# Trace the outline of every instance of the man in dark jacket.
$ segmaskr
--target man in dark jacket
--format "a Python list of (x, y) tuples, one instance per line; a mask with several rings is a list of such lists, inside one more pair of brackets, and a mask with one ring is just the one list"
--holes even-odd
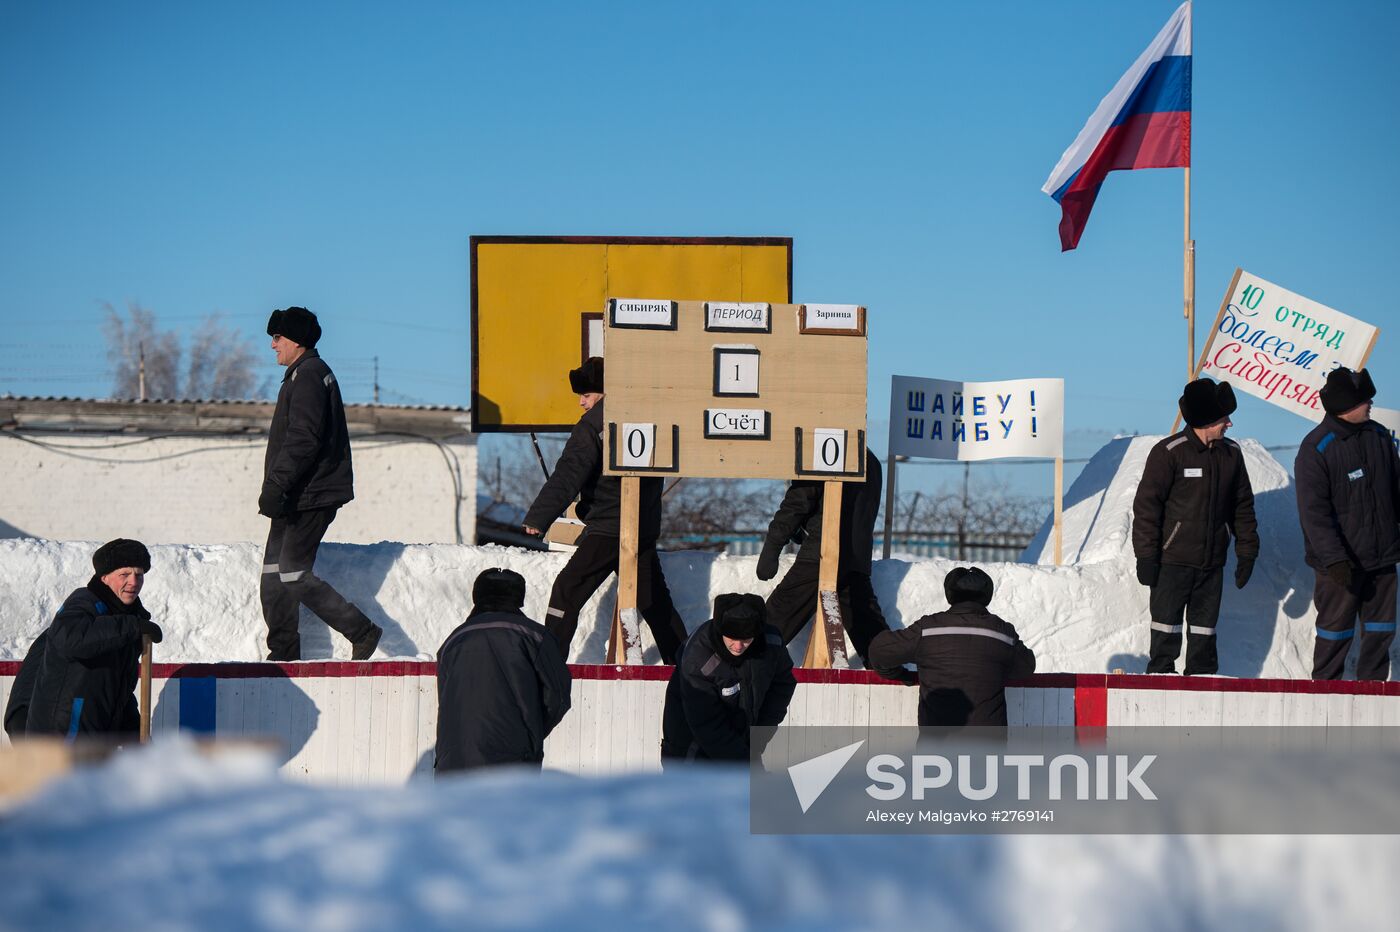
[[(815, 615), (818, 591), (824, 496), (823, 481), (792, 480), (776, 514), (772, 517), (755, 572), (760, 580), (771, 580), (776, 574), (781, 551), (790, 541), (800, 545), (796, 560), (767, 601), (768, 621), (780, 631), (785, 644), (792, 642)], [(889, 629), (871, 582), (873, 533), (882, 490), (882, 467), (877, 457), (867, 448), (864, 482), (843, 484), (841, 500), (837, 586), (842, 620), (854, 648), (868, 669), (872, 669), (868, 654), (873, 637)], [(884, 676), (913, 683), (913, 672), (898, 667), (879, 671)]]
[(1388, 680), (1389, 655), (1396, 628), (1397, 564), (1400, 560), (1400, 476), (1396, 450), (1387, 431), (1369, 417), (1376, 388), (1366, 368), (1357, 373), (1342, 366), (1330, 372), (1319, 395), (1326, 413), (1321, 423), (1305, 437), (1296, 456), (1294, 473), (1306, 561), (1316, 573), (1314, 596), (1317, 614), (1313, 678), (1319, 680), (1340, 679), (1358, 618), (1362, 625), (1356, 676), (1363, 680)]
[(750, 727), (775, 727), (784, 720), (796, 686), (791, 659), (777, 630), (765, 622), (765, 607), (762, 598), (752, 594), (728, 593), (715, 598), (714, 617), (691, 633), (668, 683), (663, 714), (663, 738), (661, 752), (663, 765), (681, 761), (717, 761), (744, 762), (750, 759)]
[(481, 573), (474, 582), (472, 612), (446, 639), (438, 652), (438, 715), (435, 770), (438, 774), (496, 765), (542, 766), (545, 739), (570, 708), (571, 677), (554, 638), (543, 626), (524, 616), (525, 579), (513, 571), (493, 567)]
[(118, 538), (99, 547), (92, 559), (95, 574), (86, 586), (71, 593), (24, 664), (37, 663), (28, 697), (26, 733), (66, 736), (70, 741), (80, 736), (137, 736), (140, 720), (135, 690), (145, 635), (154, 643), (162, 641), (162, 633), (138, 598), (151, 563), (148, 550), (138, 541)]
[(1260, 550), (1251, 486), (1241, 449), (1224, 435), (1237, 404), (1231, 385), (1202, 378), (1187, 384), (1178, 403), (1187, 427), (1157, 443), (1149, 452), (1133, 506), (1132, 538), (1139, 582), (1150, 588), (1150, 654), (1147, 673), (1172, 673), (1181, 650), (1183, 626), (1188, 634), (1184, 674), (1215, 674), (1218, 668), (1216, 629), (1221, 601), (1223, 571), (1232, 533), (1235, 540), (1237, 589), (1245, 587)]
[(273, 311), (267, 327), (278, 364), (287, 368), (269, 431), (259, 513), (272, 519), (264, 556), (260, 595), (267, 631), (270, 661), (300, 661), (299, 605), (304, 605), (351, 642), (353, 660), (370, 659), (383, 630), (312, 571), (317, 550), (338, 509), (353, 498), (351, 454), (343, 402), (335, 377), (314, 348), (322, 333), (315, 315), (303, 307)]
[(917, 665), (920, 685), (919, 726), (1006, 726), (1005, 685), (1010, 681), (1024, 678), (1035, 672), (1035, 654), (1022, 642), (1013, 626), (987, 610), (993, 595), (993, 581), (979, 568), (956, 567), (945, 577), (944, 586), (950, 609), (923, 617), (903, 630), (880, 633), (871, 644), (871, 660), (882, 668), (912, 662)]
[[(618, 567), (619, 554), (621, 477), (602, 475), (604, 415), (604, 365), (601, 357), (590, 357), (582, 366), (569, 372), (569, 383), (585, 412), (573, 430), (553, 472), (531, 506), (523, 522), (525, 533), (540, 537), (578, 496), (577, 515), (586, 525), (575, 550), (553, 585), (545, 625), (557, 637), (566, 657), (577, 628), (579, 613), (592, 594)], [(686, 630), (673, 604), (655, 547), (660, 533), (662, 478), (641, 478), (640, 485), (637, 573), (637, 606), (650, 629), (663, 663), (673, 664)]]

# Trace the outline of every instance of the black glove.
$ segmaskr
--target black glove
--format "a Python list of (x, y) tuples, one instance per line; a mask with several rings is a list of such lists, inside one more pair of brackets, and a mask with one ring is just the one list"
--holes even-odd
[(1140, 558), (1137, 562), (1137, 579), (1143, 585), (1149, 587), (1155, 586), (1158, 580), (1160, 571), (1160, 562), (1153, 560)]
[(135, 616), (134, 621), (138, 633), (144, 637), (149, 637), (152, 643), (160, 643), (164, 637), (161, 628), (154, 622), (146, 618)]
[(805, 526), (798, 526), (793, 532), (790, 538), (790, 542), (794, 545), (799, 547), (803, 545), (807, 537), (807, 532)]
[(778, 567), (780, 547), (766, 542), (759, 556), (756, 572), (757, 578), (761, 580), (771, 580), (776, 575)]
[(1353, 569), (1350, 562), (1344, 561), (1326, 566), (1325, 572), (1332, 580), (1345, 589), (1351, 590), (1353, 581)]
[(1238, 589), (1243, 589), (1250, 578), (1254, 568), (1255, 562), (1254, 558), (1237, 558), (1237, 565), (1235, 573), (1235, 584)]
[(288, 512), (288, 501), (284, 491), (270, 482), (264, 484), (263, 489), (258, 501), (258, 510), (260, 514), (270, 518), (279, 518), (285, 516)]

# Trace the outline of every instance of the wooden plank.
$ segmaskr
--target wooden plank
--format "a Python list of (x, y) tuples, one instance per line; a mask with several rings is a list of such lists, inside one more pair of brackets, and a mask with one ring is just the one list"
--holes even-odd
[(638, 608), (638, 568), (640, 481), (636, 476), (625, 476), (621, 479), (620, 524), (616, 625), (611, 633), (608, 650), (610, 663), (641, 663), (641, 618)]
[(397, 721), (398, 690), (395, 684), (401, 678), (376, 676), (369, 679), (371, 699), (369, 722), (369, 779), (376, 782), (385, 782), (389, 773), (389, 749), (392, 737), (389, 732), (389, 721)]
[(436, 679), (430, 676), (417, 676), (418, 706), (416, 719), (418, 726), (416, 749), (418, 761), (426, 758), (425, 773), (432, 774), (435, 759), (433, 754), (436, 744), (438, 713)]
[[(800, 305), (774, 304), (771, 308), (772, 333), (753, 331), (724, 333), (706, 331), (703, 301), (681, 301), (676, 306), (676, 330), (649, 330), (614, 327), (604, 320), (608, 364), (607, 421), (620, 431), (624, 422), (656, 425), (653, 469), (677, 468), (675, 475), (738, 478), (793, 479), (810, 466), (810, 440), (817, 427), (846, 430), (846, 471), (863, 470), (864, 449), (858, 438), (866, 429), (867, 337), (799, 333)], [(715, 395), (715, 346), (753, 346), (759, 350), (759, 398)], [(720, 440), (705, 437), (705, 410), (712, 408), (758, 409), (768, 412), (769, 440)], [(605, 474), (629, 475), (609, 462), (609, 434), (604, 432)], [(803, 450), (794, 449), (797, 429), (803, 431)], [(613, 295), (619, 297), (666, 299), (666, 295)], [(863, 479), (854, 474), (839, 481)]]

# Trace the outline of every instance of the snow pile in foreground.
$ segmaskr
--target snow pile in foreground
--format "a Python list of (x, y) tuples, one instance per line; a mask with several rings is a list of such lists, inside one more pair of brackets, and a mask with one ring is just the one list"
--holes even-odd
[(339, 790), (282, 782), (269, 760), (248, 754), (205, 760), (186, 741), (172, 740), (63, 780), (6, 818), (0, 833), (0, 874), (7, 878), (0, 927), (69, 929), (158, 928), (328, 930), (497, 927), (614, 929), (641, 925), (732, 931), (752, 925), (814, 929), (890, 927), (1077, 930), (1298, 929), (1371, 927), (1400, 909), (1400, 895), (1387, 873), (1400, 855), (1397, 837), (1163, 836), (753, 836), (748, 833), (748, 776), (742, 769), (590, 780), (509, 772), (394, 788)]
[[(1148, 640), (1147, 590), (1136, 582), (1129, 535), (1132, 500), (1147, 452), (1158, 437), (1114, 439), (1093, 458), (1065, 497), (1063, 566), (1054, 566), (1048, 524), (1026, 552), (1027, 563), (982, 564), (998, 584), (992, 608), (1014, 624), (1037, 653), (1041, 672), (1143, 671)], [(316, 570), (386, 629), (379, 656), (429, 658), (469, 609), (472, 581), (482, 569), (501, 565), (523, 573), (529, 584), (526, 613), (543, 620), (552, 583), (567, 555), (492, 546), (412, 545), (385, 542), (373, 545), (324, 544)], [(1292, 488), (1286, 471), (1255, 441), (1241, 441), (1255, 493), (1264, 550), (1248, 589), (1234, 590), (1230, 563), (1220, 625), (1221, 672), (1229, 676), (1309, 676), (1315, 614), (1311, 604), (1312, 573), (1304, 564)], [(167, 634), (156, 653), (157, 661), (252, 661), (265, 655), (258, 587), (261, 569), (260, 545), (187, 545), (153, 546), (153, 567), (143, 599)], [(49, 622), (65, 595), (88, 578), (93, 543), (0, 539), (0, 657), (19, 658)], [(675, 552), (661, 557), (675, 602), (689, 629), (705, 621), (714, 595), (728, 591), (770, 592), (781, 578), (765, 583), (755, 578), (756, 557), (729, 557), (700, 552)], [(932, 559), (918, 562), (877, 561), (874, 584), (888, 620), (896, 627), (946, 607), (941, 582), (955, 561)], [(615, 581), (600, 590), (584, 611), (569, 660), (603, 663), (615, 594)], [(348, 656), (349, 644), (303, 613), (303, 657), (312, 659)], [(648, 663), (659, 659), (646, 634)], [(803, 636), (791, 648), (799, 659), (806, 642)]]

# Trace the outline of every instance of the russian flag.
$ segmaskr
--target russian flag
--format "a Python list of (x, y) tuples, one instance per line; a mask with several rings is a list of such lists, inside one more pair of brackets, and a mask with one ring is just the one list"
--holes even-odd
[(1101, 185), (1110, 171), (1124, 169), (1187, 167), (1190, 163), (1191, 73), (1191, 4), (1189, 0), (1179, 7), (1161, 31), (1098, 106), (1041, 189), (1061, 205), (1060, 237), (1063, 251), (1076, 248)]

